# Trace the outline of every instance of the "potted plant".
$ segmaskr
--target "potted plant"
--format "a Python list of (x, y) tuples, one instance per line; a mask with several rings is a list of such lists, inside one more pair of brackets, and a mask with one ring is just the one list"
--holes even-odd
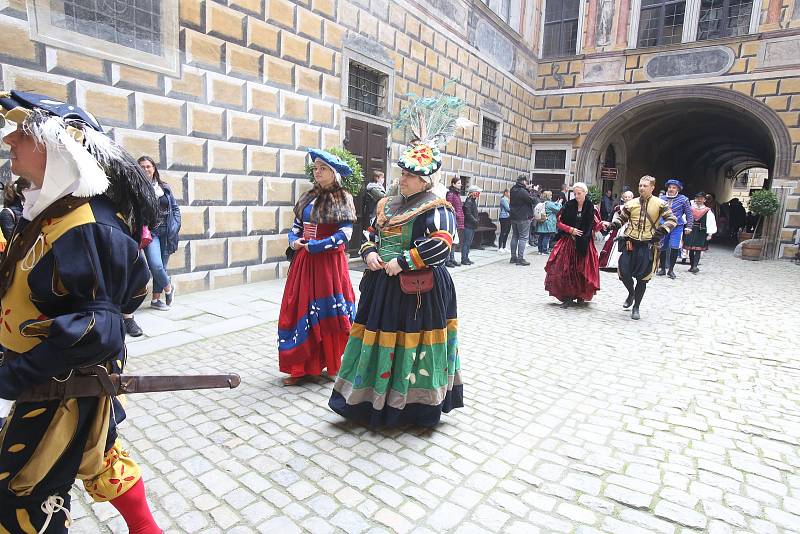
[[(363, 186), (363, 171), (355, 156), (345, 148), (335, 147), (325, 149), (332, 154), (339, 157), (348, 164), (353, 171), (351, 175), (342, 177), (342, 187), (355, 197), (359, 194)], [(305, 173), (310, 182), (314, 183), (313, 172), (314, 166), (310, 162), (305, 165)]]
[[(780, 208), (780, 204), (776, 193), (770, 190), (763, 189), (752, 193), (750, 200), (749, 208), (757, 217), (757, 221), (753, 233), (753, 237), (755, 238), (762, 221), (769, 217), (773, 216)], [(752, 239), (742, 244), (742, 258), (750, 260), (759, 260), (763, 257), (765, 241), (763, 234), (760, 239)]]
[(596, 206), (600, 204), (602, 197), (602, 192), (600, 187), (596, 184), (588, 185), (588, 191), (587, 195), (591, 203)]

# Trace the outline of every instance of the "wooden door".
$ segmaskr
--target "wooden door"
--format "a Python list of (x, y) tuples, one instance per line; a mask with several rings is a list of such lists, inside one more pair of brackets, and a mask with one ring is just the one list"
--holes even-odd
[(351, 118), (347, 118), (345, 123), (346, 129), (344, 145), (355, 156), (362, 168), (364, 179), (362, 189), (354, 199), (356, 209), (359, 219), (354, 226), (353, 236), (348, 247), (351, 252), (357, 252), (363, 240), (363, 202), (364, 188), (372, 179), (374, 171), (386, 171), (387, 151), (387, 139), (388, 131), (386, 127)]

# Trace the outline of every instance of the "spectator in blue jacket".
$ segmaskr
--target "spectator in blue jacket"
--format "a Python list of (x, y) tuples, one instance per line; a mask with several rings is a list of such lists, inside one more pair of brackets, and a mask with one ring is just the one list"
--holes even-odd
[(507, 252), (506, 245), (511, 228), (510, 209), (510, 201), (509, 190), (505, 188), (500, 199), (500, 212), (499, 216), (500, 226), (500, 233), (498, 241), (498, 252), (502, 253)]
[(544, 191), (542, 195), (546, 217), (545, 221), (537, 222), (536, 231), (539, 235), (538, 250), (540, 254), (548, 254), (550, 250), (553, 236), (556, 232), (557, 215), (562, 206), (560, 202), (552, 202), (552, 191)]

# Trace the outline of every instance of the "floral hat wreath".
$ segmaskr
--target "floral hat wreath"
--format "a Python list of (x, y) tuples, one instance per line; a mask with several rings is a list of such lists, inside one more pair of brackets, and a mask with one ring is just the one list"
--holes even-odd
[(442, 157), (439, 146), (446, 145), (457, 129), (473, 126), (472, 122), (459, 115), (465, 104), (461, 98), (448, 95), (444, 92), (452, 82), (447, 83), (442, 93), (435, 97), (417, 97), (413, 94), (409, 94), (409, 104), (401, 110), (395, 124), (395, 128), (409, 128), (414, 136), (410, 145), (401, 155), (397, 163), (400, 168), (424, 178), (431, 189), (440, 184), (435, 183), (433, 176), (442, 165)]

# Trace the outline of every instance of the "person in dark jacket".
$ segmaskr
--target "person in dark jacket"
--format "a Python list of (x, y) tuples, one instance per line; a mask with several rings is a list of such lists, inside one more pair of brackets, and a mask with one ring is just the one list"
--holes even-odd
[(611, 189), (606, 191), (601, 200), (600, 211), (602, 221), (611, 221), (613, 217), (615, 204), (612, 197), (613, 193)]
[[(180, 211), (170, 187), (160, 179), (157, 167), (153, 159), (148, 156), (143, 156), (138, 159), (139, 164), (151, 180), (157, 197), (159, 214), (157, 226), (151, 229), (152, 239), (151, 243), (145, 247), (145, 253), (153, 278), (151, 308), (167, 312), (174, 299), (174, 288), (166, 271), (169, 256), (177, 250), (181, 220)], [(165, 296), (165, 301), (161, 300), (162, 291)]]
[(469, 258), (469, 253), (478, 225), (478, 213), (477, 200), (482, 190), (477, 186), (473, 185), (468, 188), (468, 195), (462, 207), (464, 216), (464, 239), (461, 249), (461, 265), (471, 265), (474, 263)]
[(528, 178), (524, 175), (520, 175), (510, 192), (510, 214), (512, 230), (511, 251), (512, 254), (510, 263), (524, 266), (530, 265), (530, 263), (524, 259), (524, 253), (528, 240), (535, 201), (528, 188)]
[(737, 238), (740, 231), (744, 229), (746, 222), (746, 210), (739, 200), (740, 199), (734, 197), (729, 202), (729, 230), (731, 238)]
[[(460, 196), (461, 180), (457, 177), (451, 178), (451, 184), (446, 195), (446, 200), (452, 205), (456, 219), (459, 241), (463, 243), (464, 218), (462, 202)], [(450, 252), (450, 258), (445, 264), (448, 268), (459, 267), (461, 264), (455, 260), (455, 247), (451, 247)]]
[(16, 226), (22, 215), (23, 208), (22, 204), (24, 200), (24, 191), (29, 185), (27, 181), (23, 178), (18, 178), (17, 180), (6, 185), (4, 189), (3, 207), (0, 211), (0, 228), (6, 241), (10, 242), (12, 236)]

